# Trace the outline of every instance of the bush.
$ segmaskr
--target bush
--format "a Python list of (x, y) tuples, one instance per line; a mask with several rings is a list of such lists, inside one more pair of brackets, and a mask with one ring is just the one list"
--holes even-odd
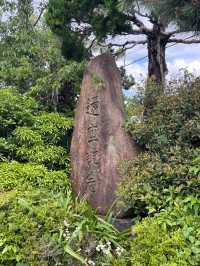
[(110, 263), (115, 260), (115, 250), (120, 248), (120, 234), (109, 224), (98, 217), (85, 201), (81, 201), (73, 200), (69, 190), (65, 195), (61, 193), (54, 194), (41, 188), (24, 191), (11, 190), (0, 194), (0, 264), (5, 266), (24, 265), (53, 265), (90, 265), (86, 262), (96, 261), (98, 265), (118, 265)]
[(69, 167), (68, 150), (69, 152), (71, 129), (72, 131), (73, 122), (72, 118), (67, 118), (63, 115), (58, 113), (50, 113), (42, 112), (36, 116), (32, 116), (32, 126), (17, 126), (7, 138), (0, 138), (0, 150), (1, 154), (9, 159), (14, 159), (23, 162), (29, 162), (41, 164), (45, 164), (48, 168), (53, 169), (63, 169)]
[(64, 193), (69, 190), (70, 186), (69, 177), (69, 170), (63, 171), (49, 171), (45, 166), (41, 165), (36, 165), (28, 163), (29, 164), (23, 164), (14, 161), (10, 163), (4, 162), (0, 164), (0, 192), (15, 190), (24, 190), (33, 188), (37, 188), (46, 189), (49, 191), (58, 192), (62, 192)]
[(1, 202), (0, 207), (1, 211), (0, 220), (0, 229), (1, 242), (0, 249), (0, 264), (12, 266), (22, 263), (26, 265), (56, 265), (56, 261), (61, 259), (66, 262), (66, 258), (64, 253), (60, 251), (59, 239), (63, 221), (66, 218), (68, 205), (61, 206), (61, 200), (60, 195), (56, 197), (40, 190), (31, 190), (26, 192), (12, 191), (1, 194), (0, 200)]
[[(156, 103), (153, 107), (150, 114), (147, 119), (142, 119), (139, 117), (127, 123), (127, 128), (133, 135), (141, 145), (152, 151), (155, 151), (161, 153), (166, 149), (173, 145), (183, 146), (187, 145), (196, 147), (200, 145), (200, 108), (199, 104), (200, 98), (200, 79), (192, 77), (187, 74), (184, 79), (174, 83), (171, 82), (165, 95), (157, 96)], [(141, 108), (140, 104), (135, 101), (137, 107), (134, 108), (140, 110)]]
[(59, 146), (52, 146), (54, 145), (49, 146), (36, 145), (30, 148), (25, 147), (21, 147), (17, 148), (16, 152), (17, 154), (18, 160), (36, 163), (40, 164), (44, 164), (50, 169), (63, 169), (68, 167), (69, 165), (69, 160), (67, 152), (63, 147)]
[(126, 202), (130, 208), (134, 208), (134, 215), (145, 215), (160, 210), (166, 206), (166, 192), (170, 187), (174, 194), (187, 195), (197, 195), (199, 192), (199, 176), (195, 173), (191, 171), (191, 168), (197, 166), (198, 162), (194, 162), (195, 158), (199, 157), (200, 133), (200, 108), (199, 104), (200, 96), (200, 79), (194, 77), (186, 72), (184, 78), (181, 80), (171, 82), (165, 92), (154, 99), (154, 104), (147, 117), (141, 117), (142, 110), (141, 103), (145, 101), (140, 97), (127, 102), (127, 109), (129, 117), (126, 127), (133, 135), (137, 142), (141, 144), (145, 150), (135, 161), (122, 163), (121, 168), (121, 173), (125, 178), (120, 187), (119, 193)]
[(37, 133), (41, 135), (45, 143), (49, 145), (53, 145), (66, 144), (72, 129), (73, 125), (73, 119), (69, 117), (65, 117), (64, 115), (57, 113), (47, 113), (43, 112), (39, 115), (34, 117), (34, 119), (33, 130)]
[(195, 150), (186, 148), (184, 149), (176, 147), (177, 148), (172, 148), (164, 154), (160, 155), (156, 153), (145, 153), (140, 155), (135, 161), (123, 162), (120, 167), (121, 173), (124, 177), (124, 179), (119, 188), (119, 193), (129, 207), (134, 209), (135, 215), (140, 214), (145, 214), (159, 211), (168, 204), (167, 197), (168, 193), (168, 189), (172, 188), (174, 195), (181, 195), (185, 196), (190, 195), (198, 195), (200, 182), (199, 167), (199, 159), (200, 149)]
[(18, 126), (32, 125), (33, 115), (37, 113), (39, 108), (39, 107), (38, 103), (32, 98), (24, 96), (26, 95), (21, 95), (18, 91), (12, 88), (8, 88), (10, 89), (0, 89), (0, 136), (2, 137), (6, 137)]
[(32, 146), (37, 145), (44, 145), (44, 142), (41, 135), (38, 133), (34, 131), (33, 131), (31, 127), (17, 127), (13, 132), (13, 136), (12, 141), (18, 146), (22, 146), (31, 148)]
[(129, 242), (130, 246), (130, 251), (125, 254), (119, 263), (121, 265), (125, 265), (129, 262), (133, 265), (141, 266), (145, 265), (154, 266), (168, 266), (175, 265), (177, 266), (200, 265), (200, 201), (194, 197), (186, 197), (185, 199), (177, 198), (174, 203), (171, 201), (171, 206), (165, 209), (154, 217), (146, 218), (141, 222), (136, 225), (133, 229), (133, 232), (135, 236), (133, 240)]

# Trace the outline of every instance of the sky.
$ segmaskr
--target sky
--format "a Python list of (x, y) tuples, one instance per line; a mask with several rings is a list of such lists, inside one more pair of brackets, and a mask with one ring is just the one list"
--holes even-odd
[[(172, 79), (177, 77), (181, 75), (181, 70), (183, 73), (183, 69), (187, 69), (188, 71), (193, 73), (196, 75), (200, 75), (200, 44), (177, 44), (176, 46), (168, 48), (166, 51), (166, 59), (168, 67), (168, 73), (167, 80)], [(137, 82), (139, 82), (146, 79), (147, 75), (148, 61), (148, 57), (138, 62), (132, 64), (126, 67), (127, 73), (132, 74)], [(125, 60), (125, 64), (128, 64), (134, 61), (147, 55), (147, 50), (144, 45), (140, 45), (128, 51)], [(137, 88), (134, 88), (125, 93), (128, 97), (134, 94)], [(124, 65), (124, 58), (117, 61), (118, 66)]]
[[(168, 78), (178, 76), (180, 69), (186, 68), (190, 71), (196, 74), (200, 74), (200, 44), (177, 44), (176, 46), (168, 48), (166, 51), (166, 59), (168, 67), (169, 75), (168, 73)], [(127, 72), (131, 74), (135, 77), (136, 81), (139, 81), (145, 78), (147, 73), (148, 57), (138, 62), (132, 64), (126, 67)], [(147, 55), (147, 50), (145, 45), (140, 45), (128, 51), (125, 60), (126, 65), (134, 61)], [(122, 59), (118, 60), (117, 65), (124, 65), (124, 56)]]
[[(166, 49), (166, 59), (168, 70), (167, 80), (169, 80), (178, 77), (183, 73), (183, 69), (187, 69), (187, 70), (195, 75), (200, 75), (200, 43), (198, 44), (177, 44), (173, 46)], [(137, 83), (145, 80), (147, 76), (148, 62), (148, 58), (141, 60), (137, 61), (139, 59), (147, 56), (147, 49), (145, 45), (136, 45), (133, 49), (128, 51), (125, 57), (117, 61), (118, 66), (125, 65), (130, 65), (126, 69), (127, 73), (133, 75)], [(176, 35), (175, 38), (185, 38), (194, 34), (190, 33), (185, 34), (181, 33)], [(152, 26), (146, 18), (140, 18), (147, 27), (151, 28)], [(167, 30), (167, 32), (175, 30), (175, 27), (171, 24)], [(136, 40), (141, 39), (146, 39), (138, 35), (138, 37), (132, 38)], [(128, 91), (127, 94), (129, 95), (134, 94), (134, 91)], [(131, 64), (134, 61), (138, 62)], [(135, 90), (135, 88), (132, 89)]]

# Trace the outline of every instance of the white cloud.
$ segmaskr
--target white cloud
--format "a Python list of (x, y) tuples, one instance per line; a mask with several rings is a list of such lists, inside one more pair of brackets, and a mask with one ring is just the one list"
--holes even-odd
[(192, 72), (197, 71), (199, 74), (200, 72), (200, 61), (196, 60), (195, 60), (188, 62), (186, 61), (188, 60), (182, 59), (178, 59), (174, 61), (174, 64), (177, 69), (186, 68), (190, 71)]
[[(187, 45), (179, 44), (166, 50), (166, 59), (168, 67), (169, 75), (168, 73), (168, 78), (173, 77), (178, 75), (181, 69), (187, 69), (196, 75), (200, 75), (200, 44), (193, 44)], [(137, 82), (145, 79), (147, 75), (148, 61), (148, 57), (138, 62), (132, 64), (126, 67), (128, 73), (132, 74), (135, 78)], [(147, 51), (146, 47), (142, 46), (139, 46), (128, 52), (126, 62), (128, 64), (134, 61), (147, 55)], [(123, 65), (123, 60), (121, 59), (118, 63), (119, 65)]]

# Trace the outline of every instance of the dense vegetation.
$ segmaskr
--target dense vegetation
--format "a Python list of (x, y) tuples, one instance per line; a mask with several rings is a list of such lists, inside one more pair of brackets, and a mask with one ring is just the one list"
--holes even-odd
[(199, 119), (200, 109), (198, 104), (200, 95), (200, 85), (199, 78), (195, 78), (186, 72), (184, 79), (171, 83), (165, 94), (156, 97), (156, 103), (151, 111), (151, 115), (146, 119), (141, 117), (142, 103), (142, 98), (128, 100), (127, 110), (131, 115), (126, 126), (128, 131), (132, 133), (134, 138), (143, 146), (145, 151), (133, 162), (123, 162), (121, 165), (121, 172), (125, 177), (118, 192), (126, 203), (127, 208), (131, 208), (134, 220), (137, 221), (134, 228), (135, 238), (128, 243), (130, 250), (123, 258), (123, 265), (130, 261), (134, 265), (199, 265), (200, 261), (200, 203), (199, 199), (200, 177), (200, 169), (199, 165), (200, 155), (200, 134)]
[[(79, 200), (73, 195), (70, 182), (70, 170), (69, 149), (73, 125), (74, 109), (77, 102), (85, 64), (85, 60), (75, 60), (63, 58), (60, 40), (54, 36), (44, 23), (35, 24), (36, 18), (32, 14), (31, 1), (19, 1), (20, 5), (16, 6), (6, 1), (0, 1), (1, 12), (5, 12), (8, 20), (0, 19), (0, 187), (0, 266), (77, 265), (101, 265), (169, 266), (200, 265), (200, 200), (199, 196), (200, 182), (200, 80), (187, 73), (183, 79), (172, 82), (163, 93), (153, 84), (148, 98), (151, 108), (147, 117), (143, 115), (146, 98), (143, 94), (125, 100), (128, 117), (125, 127), (144, 150), (134, 162), (121, 162), (119, 169), (125, 180), (120, 184), (118, 193), (131, 215), (134, 225), (130, 230), (120, 232), (113, 227), (114, 218), (111, 211), (103, 221), (84, 200)], [(126, 82), (129, 77), (123, 72)], [(150, 103), (153, 96), (153, 105)]]
[[(85, 62), (68, 61), (61, 55), (60, 42), (49, 30), (45, 25), (40, 24), (33, 28), (31, 22), (32, 17), (24, 22), (24, 14), (19, 12), (22, 6), (27, 13), (31, 12), (31, 1), (21, 6), (9, 5), (9, 1), (5, 1), (6, 5), (0, 2), (6, 12), (12, 15), (6, 20), (1, 20), (0, 79), (0, 265), (22, 265), (75, 265), (79, 264), (92, 265), (94, 256), (99, 265), (111, 263), (115, 263), (118, 254), (121, 250), (120, 241), (124, 239), (112, 225), (98, 217), (88, 204), (84, 200), (80, 201), (73, 197), (69, 177), (70, 173), (69, 150), (72, 131), (74, 110), (80, 89), (80, 82), (82, 78)], [(107, 256), (101, 256), (102, 252), (106, 252)], [(109, 215), (106, 220), (112, 220)]]

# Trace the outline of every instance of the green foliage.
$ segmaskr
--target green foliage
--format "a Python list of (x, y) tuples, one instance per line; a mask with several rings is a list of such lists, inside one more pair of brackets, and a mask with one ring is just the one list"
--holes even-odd
[(38, 19), (34, 17), (33, 5), (32, 1), (19, 1), (19, 3), (13, 4), (13, 10), (5, 14), (6, 20), (2, 22), (5, 27), (5, 32), (2, 32), (0, 47), (0, 88), (9, 86), (14, 87), (22, 93), (27, 92), (34, 97), (45, 106), (46, 106), (47, 110), (56, 111), (58, 110), (64, 112), (68, 109), (68, 111), (73, 111), (76, 101), (77, 93), (79, 93), (79, 87), (83, 72), (84, 67), (84, 63), (68, 62), (64, 59), (61, 53), (61, 43), (40, 20), (36, 26), (34, 22)]
[(69, 195), (66, 200), (62, 195), (53, 195), (41, 190), (35, 190), (31, 191), (27, 191), (22, 193), (13, 191), (3, 194), (4, 198), (1, 196), (1, 234), (1, 253), (0, 260), (3, 265), (17, 265), (17, 263), (25, 263), (25, 265), (55, 265), (57, 261), (62, 261), (66, 263), (67, 259), (61, 247), (61, 234), (60, 230), (62, 230), (64, 219), (68, 217), (69, 199)]
[(194, 196), (199, 193), (199, 176), (191, 171), (192, 167), (197, 167), (199, 154), (199, 119), (200, 111), (198, 102), (200, 97), (199, 80), (186, 73), (184, 79), (177, 82), (171, 82), (166, 94), (156, 98), (156, 104), (152, 109), (150, 114), (147, 118), (143, 118), (141, 114), (143, 109), (141, 105), (141, 99), (135, 100), (129, 100), (126, 105), (129, 117), (126, 127), (133, 135), (138, 142), (147, 150), (143, 153), (133, 162), (124, 162), (121, 166), (121, 173), (125, 178), (120, 187), (120, 194), (124, 199), (130, 208), (134, 208), (134, 215), (145, 215), (159, 211), (168, 204), (167, 196), (169, 188), (176, 195), (180, 195), (185, 196), (191, 194)]
[[(42, 188), (34, 189), (24, 191), (20, 191), (13, 190), (6, 192), (0, 194), (0, 207), (1, 211), (0, 220), (0, 234), (1, 238), (0, 245), (0, 263), (3, 265), (22, 265), (18, 263), (25, 263), (25, 265), (56, 265), (59, 263), (66, 265), (76, 265), (77, 259), (85, 262), (86, 266), (89, 261), (93, 260), (94, 255), (96, 256), (100, 266), (103, 263), (108, 266), (109, 260), (115, 260), (113, 251), (119, 246), (120, 234), (111, 225), (96, 216), (89, 206), (83, 201), (74, 201), (69, 190), (64, 196), (62, 193), (53, 194)], [(110, 241), (108, 246), (109, 256), (98, 254), (96, 247), (102, 243), (107, 243)], [(51, 190), (51, 184), (48, 189)]]
[[(122, 162), (121, 174), (126, 177), (120, 188), (120, 196), (126, 203), (127, 209), (131, 208), (133, 217), (140, 221), (130, 230), (120, 233), (112, 226), (113, 220), (110, 214), (104, 220), (96, 214), (86, 202), (74, 197), (70, 184), (70, 174), (69, 151), (73, 122), (72, 116), (78, 97), (85, 63), (81, 58), (89, 56), (84, 46), (88, 36), (94, 34), (98, 41), (104, 41), (107, 35), (116, 35), (122, 33), (130, 33), (131, 27), (126, 11), (134, 16), (134, 1), (115, 1), (111, 0), (95, 1), (83, 0), (66, 1), (50, 0), (46, 17), (51, 28), (60, 38), (55, 37), (41, 21), (35, 24), (33, 0), (26, 1), (0, 1), (0, 28), (1, 32), (0, 51), (0, 221), (0, 265), (17, 266), (46, 265), (111, 265), (115, 266), (134, 265), (151, 265), (155, 266), (166, 265), (200, 265), (200, 259), (200, 217), (199, 187), (200, 173), (200, 152), (199, 148), (200, 138), (199, 80), (188, 75), (176, 84), (172, 83), (165, 95), (157, 96), (148, 119), (142, 117), (146, 99), (135, 97), (126, 100), (126, 108), (129, 115), (126, 127), (136, 140), (146, 148), (145, 153), (141, 154), (135, 162)], [(134, 80), (121, 69), (125, 87), (133, 86)], [(72, 19), (76, 20), (79, 25), (84, 22), (84, 33), (81, 28), (72, 27)], [(94, 76), (94, 81), (102, 88), (102, 81)], [(66, 61), (66, 57), (80, 62)], [(150, 216), (144, 220), (142, 216)]]
[[(171, 149), (169, 152), (161, 155), (153, 153), (146, 153), (142, 154), (133, 162), (124, 162), (121, 166), (121, 174), (125, 177), (120, 187), (120, 194), (126, 202), (128, 206), (134, 208), (135, 215), (141, 214), (147, 215), (147, 213), (151, 213), (159, 211), (169, 203), (168, 197), (169, 191), (173, 192), (174, 197), (177, 195), (187, 196), (188, 195), (198, 195), (200, 182), (198, 171), (198, 167), (199, 149), (195, 150), (191, 149), (182, 149), (177, 147)], [(197, 169), (195, 174), (194, 169)]]
[(40, 164), (45, 164), (48, 168), (53, 169), (62, 169), (68, 166), (68, 159), (67, 152), (63, 147), (59, 146), (52, 146), (54, 145), (48, 146), (41, 146), (37, 145), (39, 146), (34, 146), (30, 149), (23, 146), (18, 148), (17, 149), (17, 156), (19, 160), (37, 163)]
[[(86, 1), (75, 0), (71, 1), (61, 0), (49, 0), (48, 11), (46, 17), (47, 24), (51, 27), (52, 31), (62, 38), (63, 42), (62, 50), (66, 58), (78, 60), (88, 56), (88, 52), (84, 47), (84, 41), (88, 41), (88, 36), (90, 36), (91, 32), (96, 36), (98, 40), (102, 40), (106, 38), (107, 35), (116, 35), (123, 32), (131, 32), (131, 26), (124, 13), (120, 11), (119, 6), (120, 1), (116, 0), (95, 1), (91, 1), (85, 0)], [(72, 20), (78, 23), (82, 22), (86, 28), (84, 30), (80, 29), (78, 30), (71, 26), (71, 22)]]
[[(0, 75), (1, 85), (6, 86), (15, 86), (22, 92), (26, 91), (36, 83), (37, 79), (41, 78), (57, 70), (66, 63), (61, 55), (59, 42), (46, 27), (41, 24), (38, 26), (33, 26), (32, 24), (34, 20), (28, 13), (35, 14), (30, 6), (32, 1), (19, 1), (19, 3), (14, 5), (14, 10), (8, 15), (6, 17), (5, 23), (7, 23), (8, 31), (3, 36), (3, 38), (0, 43), (0, 54), (1, 58), (0, 69)], [(25, 18), (26, 22), (23, 22)]]
[[(120, 242), (124, 237), (110, 224), (111, 220), (110, 215), (107, 222), (97, 216), (84, 200), (80, 201), (72, 195), (70, 183), (70, 173), (69, 150), (73, 125), (73, 113), (78, 97), (85, 62), (66, 61), (61, 55), (60, 42), (41, 22), (34, 26), (35, 18), (32, 14), (32, 1), (18, 1), (12, 7), (5, 2), (3, 13), (7, 11), (5, 21), (0, 20), (1, 35), (0, 48), (0, 153), (0, 265), (16, 266), (41, 265), (90, 265), (94, 261), (100, 265), (116, 265), (117, 260), (116, 249), (121, 249)], [(73, 43), (73, 38), (66, 41)], [(78, 55), (74, 46), (74, 52)], [(77, 47), (81, 46), (79, 41)]]
[[(10, 143), (12, 149), (14, 146), (15, 155), (17, 160), (32, 162), (40, 164), (44, 164), (51, 168), (64, 168), (68, 167), (68, 156), (70, 133), (73, 123), (72, 119), (64, 116), (58, 113), (47, 113), (43, 112), (36, 116), (33, 117), (33, 122), (32, 127), (18, 127), (13, 131), (13, 135), (9, 137), (9, 142), (13, 144), (12, 146)], [(13, 149), (9, 151), (13, 153)]]
[(200, 261), (200, 201), (195, 197), (186, 197), (185, 199), (177, 198), (174, 202), (171, 199), (171, 206), (163, 210), (158, 214), (151, 218), (145, 218), (142, 222), (137, 224), (133, 229), (133, 233), (135, 236), (130, 243), (130, 252), (127, 252), (121, 260), (121, 265), (126, 265), (126, 263), (131, 262), (131, 265), (145, 265), (158, 266), (162, 265), (164, 266), (175, 265), (180, 266), (185, 265), (199, 265)]
[(24, 164), (14, 161), (10, 163), (6, 162), (0, 163), (0, 182), (1, 186), (0, 189), (0, 193), (3, 193), (5, 191), (18, 190), (24, 190), (33, 188), (38, 189), (36, 188), (46, 189), (50, 191), (57, 192), (61, 192), (65, 193), (70, 189), (68, 176), (69, 174), (69, 169), (66, 171), (49, 171), (45, 166), (37, 164)]
[(73, 126), (73, 122), (72, 118), (67, 118), (63, 115), (58, 113), (46, 113), (44, 112), (39, 115), (34, 117), (33, 129), (35, 133), (40, 135), (43, 139), (46, 144), (59, 144), (64, 142), (67, 137), (68, 131), (71, 130), (72, 126)]
[[(122, 65), (119, 69), (121, 74), (122, 83), (123, 87), (123, 89), (127, 90), (131, 88), (134, 84), (135, 86), (135, 80), (133, 76), (134, 75), (129, 74), (128, 75), (126, 70)], [(124, 54), (123, 55), (124, 57)]]
[[(125, 100), (125, 109), (127, 114), (127, 118), (126, 125), (125, 125), (127, 129), (131, 129), (132, 127), (135, 123), (139, 123), (142, 119), (143, 115), (143, 110), (144, 108), (142, 103), (138, 96), (133, 96), (131, 97), (126, 97)], [(131, 133), (131, 130), (130, 131)]]
[(139, 143), (149, 149), (162, 153), (163, 150), (167, 149), (171, 146), (177, 145), (182, 146), (188, 145), (191, 146), (199, 146), (200, 140), (200, 130), (199, 119), (200, 111), (198, 103), (200, 99), (200, 83), (199, 78), (194, 78), (187, 73), (184, 79), (174, 83), (170, 83), (168, 90), (168, 94), (159, 96), (156, 99), (156, 103), (153, 107), (148, 119), (139, 119), (127, 124), (127, 128), (137, 139)]
[(158, 17), (162, 16), (168, 21), (172, 21), (178, 25), (182, 30), (186, 30), (199, 31), (200, 27), (200, 3), (198, 0), (184, 1), (186, 0), (180, 1), (168, 0), (158, 1), (154, 1), (145, 1), (154, 14), (154, 16), (158, 18)]
[(77, 99), (77, 95), (80, 91), (80, 85), (85, 65), (85, 62), (78, 63), (70, 60), (67, 64), (61, 66), (53, 71), (49, 71), (45, 76), (38, 78), (36, 82), (30, 89), (28, 95), (32, 96), (42, 102), (43, 106), (46, 106), (48, 110), (53, 111), (65, 112), (66, 111), (73, 111)]
[(21, 95), (18, 91), (12, 88), (8, 88), (10, 89), (0, 89), (0, 136), (3, 137), (7, 137), (9, 133), (13, 130), (18, 126), (32, 125), (33, 114), (38, 112), (39, 108), (39, 104), (32, 98), (24, 96), (26, 95)]
[(42, 145), (44, 143), (42, 139), (42, 136), (38, 133), (32, 130), (31, 127), (17, 127), (13, 132), (14, 142), (18, 145), (20, 146), (31, 147), (34, 145)]
[(200, 111), (198, 103), (199, 99), (199, 78), (195, 79), (186, 73), (184, 79), (177, 82), (172, 82), (165, 94), (156, 97), (150, 113), (147, 117), (143, 118), (141, 114), (143, 110), (141, 98), (134, 100), (127, 101), (126, 105), (129, 117), (126, 127), (133, 135), (138, 142), (144, 147), (145, 151), (139, 155), (135, 161), (123, 162), (120, 167), (121, 174), (125, 177), (119, 188), (119, 194), (125, 202), (129, 212), (132, 211), (132, 215), (136, 224), (133, 229), (134, 239), (126, 241), (126, 251), (119, 261), (119, 265), (150, 265), (154, 266), (165, 265), (199, 265), (200, 261), (199, 245), (200, 243), (200, 228), (199, 224), (200, 214), (199, 187), (200, 187), (199, 162), (199, 117)]
[(29, 97), (21, 94), (15, 89), (9, 88), (11, 89), (0, 89), (0, 116), (1, 120), (0, 125), (0, 153), (8, 159), (16, 159), (22, 161), (39, 163), (40, 164), (45, 164), (50, 168), (64, 168), (68, 167), (68, 154), (70, 143), (70, 136), (73, 123), (72, 118), (64, 116), (63, 114), (42, 112), (40, 111), (41, 107), (36, 100), (29, 96)]

